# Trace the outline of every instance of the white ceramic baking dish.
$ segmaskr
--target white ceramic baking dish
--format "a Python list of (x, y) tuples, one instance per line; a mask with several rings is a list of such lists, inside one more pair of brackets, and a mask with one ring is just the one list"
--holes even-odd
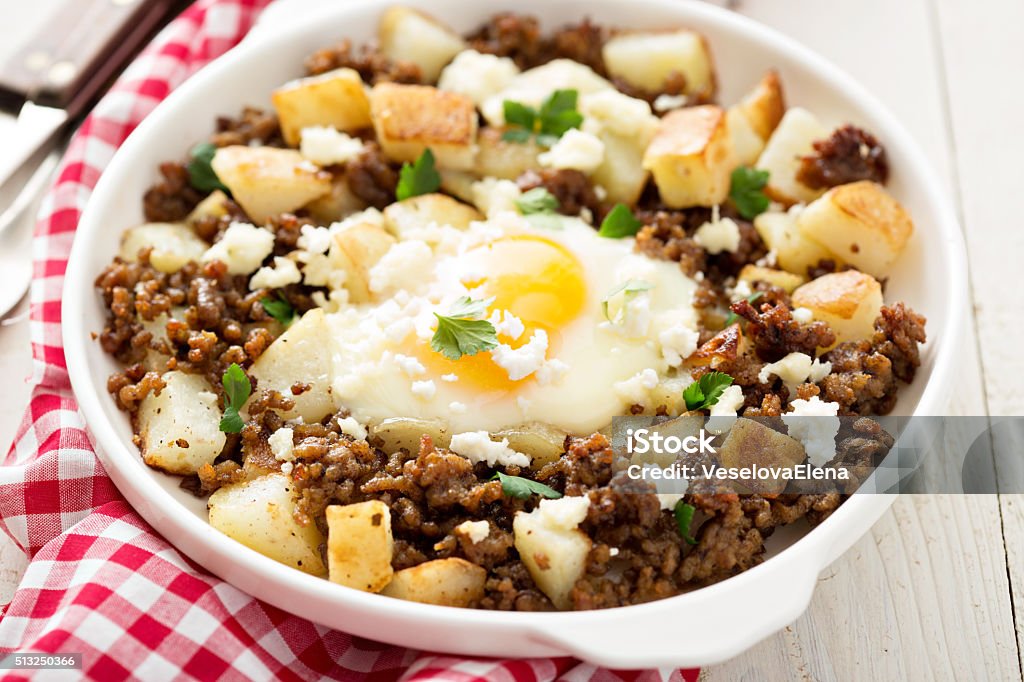
[[(105, 391), (106, 377), (118, 368), (89, 335), (103, 328), (103, 311), (92, 281), (117, 250), (120, 230), (142, 222), (141, 198), (162, 160), (178, 158), (194, 143), (208, 135), (216, 115), (236, 113), (245, 104), (269, 106), (269, 94), (278, 85), (301, 74), (304, 56), (348, 36), (358, 44), (373, 37), (380, 11), (392, 2), (369, 0), (334, 3), (305, 0), (297, 5), (309, 13), (280, 24), (264, 24), (259, 34), (192, 77), (152, 113), (118, 151), (97, 185), (78, 230), (66, 279), (63, 308), (63, 334), (71, 380), (97, 451), (114, 482), (142, 516), (186, 555), (234, 585), (274, 605), (317, 622), (369, 638), (421, 649), (506, 657), (571, 655), (615, 668), (707, 665), (733, 656), (797, 618), (808, 604), (819, 573), (863, 535), (889, 506), (891, 496), (857, 495), (810, 533), (805, 527), (783, 529), (771, 539), (767, 562), (718, 584), (654, 603), (594, 612), (560, 613), (505, 613), (420, 605), (344, 588), (285, 567), (223, 536), (207, 524), (204, 503), (178, 488), (178, 480), (146, 468), (131, 441), (131, 427)], [(609, 26), (643, 28), (687, 25), (706, 34), (716, 59), (723, 103), (733, 102), (770, 67), (780, 70), (789, 103), (808, 107), (829, 124), (850, 121), (873, 131), (887, 146), (893, 171), (889, 188), (911, 211), (918, 229), (888, 283), (887, 300), (904, 300), (928, 317), (929, 339), (917, 381), (902, 392), (897, 412), (936, 415), (942, 411), (965, 312), (967, 280), (963, 245), (953, 210), (925, 159), (906, 132), (875, 98), (834, 66), (789, 39), (744, 18), (712, 6), (684, 0), (522, 0), (509, 4), (463, 0), (403, 0), (405, 4), (423, 7), (460, 30), (469, 30), (500, 9), (536, 14), (548, 28), (587, 16)]]

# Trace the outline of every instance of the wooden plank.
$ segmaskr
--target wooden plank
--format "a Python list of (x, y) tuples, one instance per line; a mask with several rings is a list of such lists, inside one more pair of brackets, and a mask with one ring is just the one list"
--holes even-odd
[[(1024, 5), (1016, 0), (989, 0), (983, 9), (967, 0), (944, 0), (935, 3), (937, 24), (942, 36), (942, 55), (946, 76), (955, 159), (961, 171), (962, 217), (967, 230), (974, 299), (988, 404), (993, 415), (1024, 415), (1024, 389), (1019, 382), (1024, 362), (1014, 341), (1024, 329), (1018, 305), (1009, 304), (1019, 285), (1014, 259), (1024, 251), (1024, 238), (1013, 198), (1019, 191), (1020, 163), (1024, 155), (1024, 139), (1017, 128), (1024, 115), (1024, 97), (1007, 76), (1024, 66), (1024, 45), (1014, 29), (1000, 30), (1024, 23)], [(1024, 668), (1024, 494), (1005, 494), (1000, 497), (1002, 527), (1007, 553), (1007, 569), (1012, 588), (1020, 666)], [(1021, 466), (1012, 471), (1000, 470), (1000, 481), (1014, 479), (1019, 487)], [(1005, 446), (1005, 441), (996, 440), (996, 447)]]

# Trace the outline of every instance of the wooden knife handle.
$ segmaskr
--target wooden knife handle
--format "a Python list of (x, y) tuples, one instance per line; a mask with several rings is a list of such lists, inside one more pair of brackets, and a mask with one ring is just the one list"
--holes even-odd
[(109, 81), (120, 72), (158, 25), (162, 23), (172, 9), (181, 5), (180, 0), (73, 0), (63, 3), (60, 11), (41, 33), (33, 38), (0, 69), (0, 88), (18, 94), (39, 104), (64, 108), (72, 118), (83, 110)]

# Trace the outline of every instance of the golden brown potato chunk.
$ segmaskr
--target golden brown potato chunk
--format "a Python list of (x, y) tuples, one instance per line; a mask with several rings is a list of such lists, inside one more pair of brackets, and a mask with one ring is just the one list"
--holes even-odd
[(796, 289), (792, 295), (792, 306), (806, 308), (812, 311), (814, 319), (826, 322), (836, 334), (836, 343), (870, 338), (874, 332), (874, 322), (879, 315), (883, 301), (880, 283), (869, 275), (852, 270), (822, 276)]
[(394, 6), (385, 11), (379, 26), (379, 40), (382, 52), (392, 60), (413, 62), (419, 66), (426, 81), (436, 83), (443, 67), (465, 48), (465, 42), (456, 32), (430, 15), (412, 8)]
[(459, 170), (473, 169), (477, 131), (477, 115), (473, 101), (464, 95), (444, 91), (428, 86), (381, 83), (373, 88), (370, 96), (372, 116), (379, 143), (387, 156), (395, 161), (414, 162), (428, 147), (432, 150), (438, 167)]
[(823, 193), (822, 191), (805, 186), (797, 180), (797, 174), (800, 167), (802, 157), (813, 153), (813, 142), (828, 137), (830, 132), (815, 116), (805, 109), (798, 107), (792, 107), (787, 111), (773, 132), (756, 164), (758, 169), (769, 171), (770, 175), (766, 193), (774, 200), (787, 205), (811, 202)]
[[(804, 449), (800, 442), (789, 436), (774, 430), (754, 420), (741, 418), (732, 427), (718, 453), (720, 464), (727, 468), (771, 467), (788, 468), (803, 462), (806, 457)], [(783, 477), (732, 481), (736, 492), (746, 492), (771, 495), (779, 494), (786, 488), (787, 482)]]
[(602, 50), (605, 63), (611, 75), (650, 92), (659, 92), (674, 73), (682, 74), (685, 79), (685, 95), (711, 94), (714, 90), (714, 66), (707, 43), (702, 35), (690, 30), (680, 29), (671, 31), (627, 32), (613, 37), (606, 42)]
[(314, 126), (333, 127), (343, 133), (369, 127), (371, 123), (369, 102), (361, 78), (357, 72), (348, 68), (341, 68), (330, 72), (289, 82), (274, 92), (271, 98), (279, 119), (283, 137), (290, 146), (297, 147), (301, 140), (301, 132), (303, 128)]
[(328, 527), (327, 553), (329, 581), (363, 591), (379, 592), (391, 581), (393, 574), (392, 564), (393, 544), (390, 510), (386, 504), (378, 499), (349, 505), (332, 505), (325, 508)]
[(382, 591), (384, 595), (409, 601), (446, 606), (465, 607), (474, 607), (483, 596), (487, 573), (484, 568), (460, 558), (446, 558), (426, 562), (422, 564), (396, 572), (391, 581)]
[(331, 176), (304, 159), (298, 151), (265, 147), (231, 146), (218, 149), (210, 165), (218, 177), (230, 190), (234, 199), (258, 226), (270, 218), (299, 208), (331, 191)]
[(807, 281), (806, 277), (786, 271), (746, 264), (739, 274), (739, 280), (751, 283), (761, 281), (782, 289), (788, 293), (792, 293), (795, 289)]
[(491, 176), (503, 179), (515, 180), (527, 170), (539, 167), (538, 157), (542, 150), (533, 139), (525, 143), (506, 142), (502, 138), (505, 130), (489, 126), (481, 129), (478, 138), (478, 149), (475, 165), (475, 172), (482, 176)]
[(880, 185), (871, 181), (860, 181), (834, 188), (808, 206), (797, 219), (797, 226), (802, 234), (826, 247), (840, 259), (875, 277), (885, 277), (904, 248), (913, 231), (913, 223), (905, 209)]
[(674, 110), (662, 119), (657, 134), (647, 149), (643, 161), (643, 167), (651, 171), (664, 203), (675, 208), (698, 206), (713, 206), (721, 203), (729, 196), (730, 176), (735, 164), (725, 114), (719, 107), (709, 105)]

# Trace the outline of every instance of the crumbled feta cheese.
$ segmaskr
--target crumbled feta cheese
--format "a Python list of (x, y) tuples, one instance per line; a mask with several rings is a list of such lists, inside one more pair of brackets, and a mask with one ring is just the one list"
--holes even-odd
[(570, 129), (552, 146), (550, 150), (539, 155), (538, 160), (542, 166), (560, 169), (575, 169), (586, 173), (590, 173), (597, 169), (603, 161), (605, 152), (604, 143), (594, 135), (577, 129)]
[(270, 255), (274, 246), (274, 234), (268, 230), (246, 223), (232, 222), (219, 241), (210, 246), (200, 259), (204, 262), (219, 260), (227, 266), (229, 274), (250, 274), (259, 268), (266, 257)]
[(303, 225), (300, 229), (300, 235), (296, 244), (298, 248), (310, 254), (323, 254), (330, 248), (332, 235), (328, 228), (309, 225)]
[(436, 385), (434, 381), (430, 380), (424, 380), (422, 381), (413, 381), (411, 387), (411, 392), (418, 397), (424, 399), (431, 399), (436, 393)]
[(802, 442), (810, 463), (818, 467), (823, 466), (835, 456), (836, 452), (835, 438), (840, 428), (840, 420), (838, 416), (839, 403), (822, 401), (817, 395), (808, 400), (797, 399), (790, 402), (791, 412), (782, 415), (782, 419), (787, 426), (789, 435)]
[(685, 358), (690, 356), (696, 350), (699, 339), (699, 333), (681, 323), (677, 323), (658, 333), (658, 340), (661, 345), (662, 355), (670, 367), (679, 367)]
[(439, 89), (465, 95), (471, 99), (479, 106), (488, 98), (506, 88), (519, 73), (519, 69), (513, 60), (489, 54), (483, 54), (474, 50), (463, 50), (441, 72), (438, 84)]
[(683, 107), (688, 103), (688, 97), (685, 95), (677, 95), (661, 94), (653, 101), (653, 109), (660, 113)]
[(347, 216), (341, 221), (333, 223), (329, 228), (330, 234), (337, 234), (357, 225), (363, 225), (367, 224), (384, 228), (385, 222), (383, 213), (377, 209), (372, 207)]
[(617, 556), (620, 552), (619, 548), (615, 547), (610, 547), (609, 550), (609, 557), (613, 557)]
[(548, 385), (558, 383), (561, 378), (568, 372), (569, 368), (568, 364), (556, 358), (548, 360), (537, 370), (536, 375), (538, 384), (542, 385)]
[(768, 383), (770, 378), (773, 374), (782, 380), (791, 390), (809, 380), (813, 383), (817, 383), (830, 373), (832, 367), (830, 362), (821, 363), (817, 358), (812, 359), (808, 354), (793, 352), (774, 363), (766, 364), (759, 372), (758, 379), (760, 383)]
[(651, 300), (649, 291), (640, 291), (626, 296), (625, 301), (620, 313), (616, 317), (614, 323), (602, 323), (627, 338), (639, 338), (646, 337), (653, 318), (650, 307)]
[(657, 386), (659, 379), (658, 374), (653, 368), (646, 368), (629, 379), (614, 383), (613, 388), (620, 397), (629, 404), (638, 404), (643, 405), (647, 403), (649, 398), (649, 392)]
[(530, 466), (530, 457), (510, 448), (508, 439), (504, 438), (499, 442), (493, 441), (485, 430), (456, 434), (452, 436), (449, 449), (453, 452), (468, 459), (472, 462), (486, 462), (490, 467), (499, 464), (505, 466), (514, 465), (524, 467)]
[(500, 344), (490, 353), (494, 363), (505, 370), (512, 381), (518, 381), (534, 373), (543, 366), (548, 345), (548, 338), (545, 330), (537, 329), (527, 343), (515, 349), (507, 344)]
[(738, 410), (743, 406), (745, 399), (741, 387), (737, 385), (731, 385), (725, 389), (715, 404), (710, 407), (708, 420), (705, 427), (709, 432), (719, 434), (728, 430), (736, 423)]
[(487, 216), (491, 217), (503, 212), (514, 212), (518, 210), (516, 202), (522, 193), (516, 183), (510, 180), (491, 177), (486, 177), (471, 184), (471, 189), (474, 205)]
[(332, 289), (341, 287), (332, 287), (329, 285), (339, 282), (343, 283), (345, 274), (343, 270), (336, 269), (330, 257), (323, 254), (310, 254), (303, 266), (302, 272), (305, 284), (312, 286), (327, 286)]
[(813, 320), (813, 313), (810, 309), (803, 307), (797, 307), (792, 312), (792, 318), (800, 324), (810, 324)]
[(284, 462), (288, 462), (294, 460), (294, 433), (293, 429), (286, 427), (281, 427), (268, 438), (268, 443), (276, 460)]
[(537, 514), (547, 527), (565, 530), (573, 530), (586, 518), (590, 503), (590, 496), (568, 496), (556, 499), (543, 499), (533, 513)]
[(458, 381), (459, 377), (453, 373), (451, 374), (446, 374), (441, 376), (442, 381), (452, 383)]
[(469, 539), (472, 544), (476, 544), (487, 538), (490, 533), (490, 526), (488, 522), (484, 520), (476, 521), (467, 520), (456, 526), (454, 530)]
[(522, 336), (525, 331), (525, 326), (520, 319), (508, 311), (494, 310), (488, 320), (494, 327), (497, 334), (504, 336), (513, 341), (517, 340)]
[(646, 140), (655, 133), (659, 120), (651, 111), (650, 105), (644, 100), (628, 96), (614, 89), (607, 89), (596, 92), (583, 94), (580, 99), (580, 111), (586, 118), (586, 122), (595, 122), (599, 130), (604, 130), (619, 135), (629, 137), (640, 136)]
[(739, 280), (731, 291), (731, 298), (734, 300), (749, 298), (753, 293), (748, 280)]
[(421, 241), (412, 240), (400, 242), (391, 247), (370, 271), (369, 286), (371, 292), (382, 295), (402, 290), (412, 290), (429, 278), (433, 259), (433, 252), (427, 244)]
[(322, 166), (345, 163), (352, 160), (360, 154), (364, 146), (363, 141), (338, 131), (334, 127), (314, 126), (301, 129), (300, 153), (307, 159)]
[(341, 433), (349, 436), (356, 440), (365, 440), (368, 434), (367, 429), (354, 418), (350, 416), (338, 420), (338, 425)]
[(453, 414), (465, 414), (468, 408), (465, 404), (457, 401), (453, 401), (448, 405), (449, 411)]
[(412, 376), (426, 373), (426, 368), (417, 358), (400, 354), (395, 354), (393, 360), (406, 375)]
[(717, 218), (717, 211), (711, 222), (706, 222), (698, 228), (694, 235), (694, 241), (711, 255), (727, 252), (733, 253), (737, 251), (740, 241), (740, 232), (737, 224), (731, 218)]
[(283, 288), (289, 284), (302, 282), (302, 276), (293, 260), (281, 257), (275, 257), (273, 267), (261, 267), (253, 276), (250, 281), (250, 290)]
[[(685, 493), (657, 493), (661, 511), (673, 510), (679, 501), (683, 499)], [(685, 479), (680, 479), (681, 483), (688, 485), (688, 481)]]

